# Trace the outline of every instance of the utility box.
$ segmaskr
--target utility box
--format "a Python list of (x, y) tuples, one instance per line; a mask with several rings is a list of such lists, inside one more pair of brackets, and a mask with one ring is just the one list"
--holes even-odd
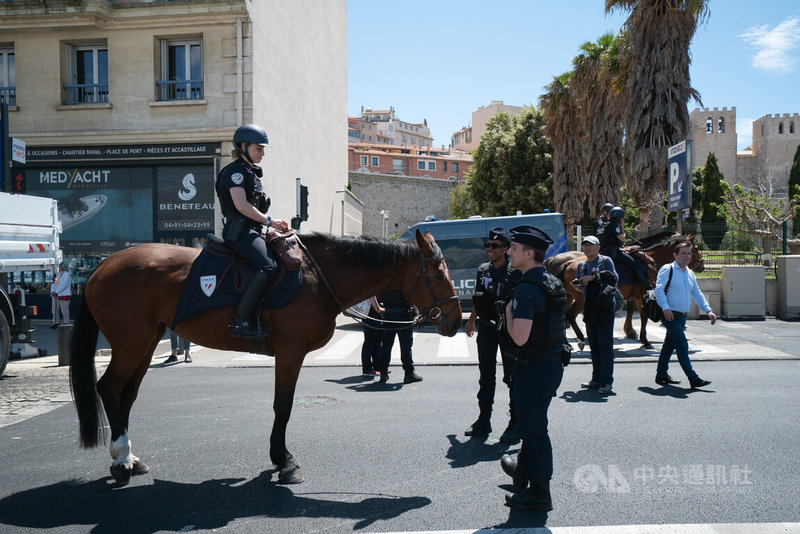
[(766, 306), (765, 289), (765, 271), (763, 266), (723, 266), (721, 276), (721, 295), (723, 316), (728, 319), (764, 319)]
[(800, 255), (786, 255), (777, 257), (777, 314), (780, 319), (800, 319)]

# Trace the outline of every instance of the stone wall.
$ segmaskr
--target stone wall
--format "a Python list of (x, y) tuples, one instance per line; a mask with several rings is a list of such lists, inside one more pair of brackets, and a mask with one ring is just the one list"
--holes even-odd
[(353, 194), (364, 204), (362, 217), (363, 231), (365, 235), (383, 237), (383, 216), (380, 211), (388, 212), (387, 223), (387, 237), (404, 232), (413, 224), (423, 221), (429, 216), (445, 219), (449, 217), (449, 194), (456, 187), (456, 182), (451, 181), (350, 172), (349, 177)]

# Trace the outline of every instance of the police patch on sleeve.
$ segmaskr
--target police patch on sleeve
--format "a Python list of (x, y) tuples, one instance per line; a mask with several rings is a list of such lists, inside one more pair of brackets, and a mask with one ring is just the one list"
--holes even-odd
[(242, 184), (243, 180), (243, 176), (242, 174), (237, 172), (237, 173), (232, 174), (231, 179), (232, 182), (237, 185)]

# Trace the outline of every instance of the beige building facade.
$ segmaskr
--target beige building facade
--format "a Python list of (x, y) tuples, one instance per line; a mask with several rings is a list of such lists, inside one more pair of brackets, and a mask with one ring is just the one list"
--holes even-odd
[(265, 187), (272, 200), (271, 216), (288, 220), (296, 215), (297, 177), (309, 188), (309, 217), (301, 229), (339, 233), (348, 168), (346, 140), (336, 133), (346, 119), (346, 1), (281, 0), (182, 0), (171, 2), (84, 0), (80, 2), (18, 0), (0, 3), (0, 49), (7, 65), (12, 62), (14, 87), (2, 95), (13, 100), (9, 115), (10, 133), (27, 144), (27, 162), (13, 167), (12, 174), (23, 179), (28, 193), (58, 198), (71, 225), (62, 235), (66, 255), (98, 257), (140, 242), (167, 241), (193, 245), (207, 233), (222, 230), (213, 185), (217, 173), (230, 159), (232, 133), (241, 123), (259, 123), (268, 133), (271, 147), (262, 163)]
[(471, 126), (467, 126), (456, 132), (451, 137), (451, 147), (458, 150), (470, 152), (479, 145), (482, 136), (487, 130), (486, 123), (493, 117), (502, 111), (512, 116), (516, 115), (522, 111), (523, 107), (503, 104), (503, 101), (497, 101), (493, 101), (487, 106), (482, 106), (472, 113)]
[(786, 197), (788, 190), (788, 178), (794, 155), (800, 145), (800, 115), (787, 113), (764, 116), (753, 122), (752, 145), (743, 151), (737, 151), (736, 116), (736, 107), (694, 109), (690, 114), (694, 166), (703, 166), (709, 153), (715, 153), (721, 171), (729, 184), (739, 184), (762, 193), (775, 197)]

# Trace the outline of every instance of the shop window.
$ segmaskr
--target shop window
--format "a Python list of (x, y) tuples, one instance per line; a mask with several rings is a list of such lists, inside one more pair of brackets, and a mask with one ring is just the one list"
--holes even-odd
[(202, 100), (204, 96), (203, 65), (202, 43), (200, 39), (187, 39), (183, 40), (162, 40), (160, 56), (161, 64), (160, 80), (156, 80), (157, 100), (162, 101), (191, 100)]
[(84, 45), (77, 45), (67, 44), (67, 82), (63, 86), (63, 101), (65, 105), (90, 104), (108, 103), (109, 91), (108, 68), (108, 52), (106, 44)]
[(0, 102), (6, 103), (10, 106), (16, 106), (15, 68), (15, 54), (13, 49), (8, 49), (0, 48)]

